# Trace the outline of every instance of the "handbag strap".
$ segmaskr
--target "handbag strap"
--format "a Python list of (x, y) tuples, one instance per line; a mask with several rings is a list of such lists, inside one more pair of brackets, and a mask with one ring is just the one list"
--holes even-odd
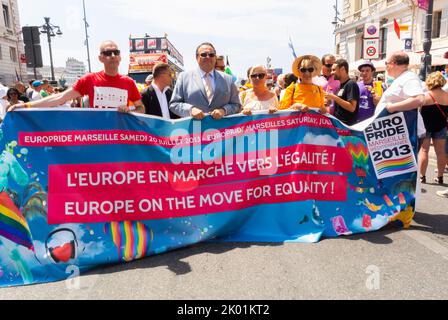
[(429, 95), (432, 99), (438, 108), (439, 110), (442, 114), (446, 121), (447, 119), (448, 121), (447, 116), (443, 111), (438, 103), (434, 97), (429, 91), (428, 93)]

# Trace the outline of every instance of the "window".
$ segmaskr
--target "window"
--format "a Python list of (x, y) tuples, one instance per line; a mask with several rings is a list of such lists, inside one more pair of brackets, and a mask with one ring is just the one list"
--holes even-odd
[(11, 27), (10, 17), (9, 13), (9, 9), (8, 5), (3, 4), (2, 6), (3, 8), (3, 14), (5, 25), (6, 27), (10, 29)]
[(15, 47), (10, 47), (10, 55), (11, 61), (16, 62), (17, 62), (17, 51)]
[(444, 38), (448, 36), (448, 8), (444, 8), (446, 9), (443, 9), (441, 17), (441, 25), (440, 38)]
[(358, 12), (358, 11), (362, 10), (362, 0), (355, 0), (354, 12)]
[(442, 11), (436, 11), (433, 13), (433, 17), (432, 34), (432, 38), (438, 38), (440, 37), (441, 25)]
[(387, 42), (388, 28), (381, 28), (380, 33), (380, 59), (385, 59), (387, 54)]

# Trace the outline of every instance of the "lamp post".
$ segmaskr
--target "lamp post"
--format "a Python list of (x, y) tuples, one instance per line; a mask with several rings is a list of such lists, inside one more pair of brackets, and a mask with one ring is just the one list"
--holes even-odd
[(432, 39), (432, 33), (433, 11), (433, 0), (428, 0), (428, 8), (426, 16), (423, 45), (424, 53), (422, 60), (422, 65), (420, 71), (420, 80), (425, 81), (427, 76), (430, 72), (432, 62), (432, 58), (430, 52), (432, 44), (431, 37)]
[(88, 68), (90, 74), (91, 72), (91, 68), (90, 55), (89, 42), (88, 29), (89, 25), (87, 21), (86, 14), (85, 4), (84, 0), (83, 1), (84, 19), (85, 29), (85, 33), (86, 37), (85, 44), (87, 48), (87, 52)]
[[(62, 35), (62, 33), (59, 26), (52, 25), (50, 22), (50, 18), (48, 17), (44, 17), (45, 23), (45, 24), (40, 27), (40, 32), (44, 34), (47, 34), (47, 41), (48, 39), (50, 57), (51, 73), (52, 81), (54, 81), (55, 80), (54, 71), (53, 61), (51, 43), (51, 37), (55, 37), (57, 34), (58, 36)], [(56, 32), (54, 31), (56, 28)]]

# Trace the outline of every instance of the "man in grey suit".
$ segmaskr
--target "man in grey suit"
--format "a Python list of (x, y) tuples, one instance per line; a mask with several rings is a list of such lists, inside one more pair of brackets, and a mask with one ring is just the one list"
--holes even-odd
[(216, 56), (216, 51), (214, 47), (211, 43), (204, 43), (199, 45), (196, 51), (196, 58), (198, 62), (199, 68), (188, 72), (184, 72), (180, 74), (175, 87), (170, 104), (170, 110), (174, 113), (182, 117), (187, 117), (192, 116), (194, 119), (201, 120), (208, 114), (217, 120), (222, 118), (227, 115), (239, 113), (241, 108), (238, 89), (233, 82), (232, 77), (224, 73), (215, 70)]

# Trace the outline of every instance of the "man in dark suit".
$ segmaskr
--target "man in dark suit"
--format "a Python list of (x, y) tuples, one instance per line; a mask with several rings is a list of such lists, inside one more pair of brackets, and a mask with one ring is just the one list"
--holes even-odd
[(142, 94), (142, 101), (145, 107), (146, 113), (147, 114), (161, 117), (168, 120), (171, 119), (177, 119), (181, 118), (169, 110), (169, 105), (172, 95), (172, 91), (170, 87), (172, 83), (172, 71), (169, 65), (165, 63), (158, 63), (153, 70), (153, 76), (154, 78), (152, 84), (147, 88), (146, 88)]

